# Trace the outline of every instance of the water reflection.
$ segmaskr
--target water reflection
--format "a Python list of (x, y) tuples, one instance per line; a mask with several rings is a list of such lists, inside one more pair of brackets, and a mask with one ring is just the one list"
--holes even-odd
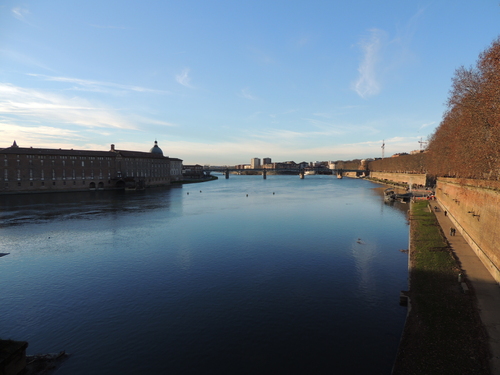
[(99, 216), (107, 217), (122, 213), (144, 212), (154, 210), (169, 210), (173, 197), (178, 197), (181, 189), (176, 187), (166, 189), (135, 192), (113, 191), (99, 191), (35, 194), (13, 195), (6, 195), (0, 196), (0, 226), (7, 226), (49, 222), (55, 220), (92, 220)]
[(4, 286), (0, 324), (2, 335), (30, 341), (30, 352), (55, 352), (64, 349), (73, 354), (57, 374), (212, 373), (321, 373), (366, 374), (390, 372), (406, 313), (398, 305), (399, 291), (406, 288), (407, 261), (399, 249), (406, 247), (408, 239), (403, 209), (384, 205), (373, 184), (367, 181), (308, 176), (304, 181), (296, 177), (270, 176), (264, 181), (261, 176), (231, 176), (229, 180), (223, 179), (201, 185), (129, 194), (102, 192), (0, 198), (2, 231), (0, 251), (12, 253), (0, 259), (0, 284)]
[(356, 265), (356, 269), (358, 277), (358, 284), (359, 292), (363, 295), (366, 302), (372, 302), (376, 295), (377, 287), (377, 280), (372, 270), (374, 261), (378, 253), (376, 244), (372, 239), (369, 241), (358, 239), (352, 245), (352, 252)]

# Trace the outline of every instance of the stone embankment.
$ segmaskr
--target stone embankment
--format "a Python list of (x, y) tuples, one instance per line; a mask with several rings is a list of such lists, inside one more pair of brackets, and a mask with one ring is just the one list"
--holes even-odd
[(436, 187), (436, 197), (453, 224), (468, 243), (499, 285), (500, 283), (500, 182), (479, 180), (444, 178), (439, 178)]
[(402, 183), (410, 185), (408, 186), (414, 185), (418, 185), (427, 186), (428, 182), (427, 175), (425, 174), (398, 173), (384, 172), (374, 172), (370, 172), (370, 177), (379, 180), (384, 181), (384, 180), (397, 183)]
[[(450, 178), (438, 178), (435, 187), (436, 197), (439, 203), (447, 213), (451, 221), (492, 275), (496, 282), (500, 284), (500, 181), (494, 181)], [(429, 185), (429, 178), (424, 174), (393, 173), (385, 172), (371, 172), (369, 177), (381, 182), (399, 185)]]
[[(410, 273), (412, 281), (409, 293), (412, 297), (412, 309), (408, 317), (395, 368), (394, 374), (442, 373), (442, 370), (449, 370), (466, 357), (481, 364), (488, 356), (485, 349), (473, 354), (474, 350), (478, 350), (480, 343), (488, 342), (490, 359), (489, 368), (461, 373), (485, 373), (500, 374), (500, 323), (498, 317), (500, 313), (500, 221), (500, 181), (494, 181), (450, 178), (437, 178), (435, 189), (437, 202), (430, 204), (447, 239), (448, 246), (458, 261), (458, 270), (461, 274), (458, 281), (465, 276), (466, 283), (460, 282), (463, 297), (452, 287), (442, 280), (436, 283), (437, 278), (447, 274), (441, 270), (426, 278), (426, 272), (415, 272), (415, 266)], [(395, 174), (371, 174), (381, 182), (400, 184), (422, 184), (404, 174), (400, 177)], [(427, 224), (412, 232), (412, 242), (422, 244), (416, 237), (434, 225)], [(466, 302), (465, 295), (470, 295), (476, 311), (479, 315), (477, 320)], [(423, 287), (433, 285), (430, 291), (421, 294), (415, 283), (422, 283)], [(425, 373), (417, 370), (421, 365), (435, 363)], [(443, 368), (443, 360), (449, 357), (450, 353), (456, 356)], [(438, 247), (430, 248), (429, 254), (440, 254)], [(436, 342), (441, 343), (428, 353), (424, 351), (431, 346)], [(451, 333), (456, 327), (463, 328), (463, 332)], [(435, 295), (438, 299), (437, 304), (429, 304)], [(457, 347), (466, 351), (457, 356)], [(427, 325), (437, 319), (441, 321), (431, 324), (431, 330)], [(419, 336), (426, 333), (431, 334), (426, 338)], [(415, 260), (416, 254), (412, 253), (410, 258)], [(448, 302), (444, 301), (447, 295), (451, 298)], [(428, 266), (435, 266), (435, 262), (431, 261)], [(486, 329), (487, 335), (481, 334)]]

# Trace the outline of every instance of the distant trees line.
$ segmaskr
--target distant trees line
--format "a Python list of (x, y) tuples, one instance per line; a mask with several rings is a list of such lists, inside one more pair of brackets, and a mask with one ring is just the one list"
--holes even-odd
[(396, 156), (398, 157), (392, 157), (370, 161), (367, 164), (369, 170), (374, 171), (395, 172), (402, 173), (427, 173), (427, 165), (428, 153), (419, 153), (419, 154)]
[(387, 158), (367, 162), (368, 169), (374, 171), (421, 173), (426, 173), (436, 177), (441, 176), (463, 178), (490, 179), (500, 180), (500, 36), (484, 51), (480, 54), (476, 65), (469, 68), (461, 67), (457, 69), (453, 78), (446, 109), (441, 122), (434, 133), (429, 139), (429, 143), (425, 153)]

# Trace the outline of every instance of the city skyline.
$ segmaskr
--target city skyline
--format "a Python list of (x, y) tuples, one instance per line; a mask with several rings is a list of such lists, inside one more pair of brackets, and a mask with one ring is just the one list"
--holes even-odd
[(304, 2), (272, 2), (256, 1), (249, 4), (193, 1), (180, 3), (93, 1), (78, 4), (28, 1), (6, 1), (0, 8), (0, 126), (1, 148), (9, 147), (14, 140), (22, 147), (105, 150), (112, 144), (123, 150), (148, 151), (155, 138), (166, 155), (183, 159), (185, 164), (240, 164), (249, 160), (248, 155), (272, 155), (273, 160), (317, 161), (380, 158), (384, 141), (385, 156), (417, 149), (441, 122), (455, 69), (474, 64), (480, 54), (499, 34), (500, 5), (492, 2), (423, 1), (415, 3), (387, 2), (382, 5), (367, 1), (339, 4), (322, 1)]

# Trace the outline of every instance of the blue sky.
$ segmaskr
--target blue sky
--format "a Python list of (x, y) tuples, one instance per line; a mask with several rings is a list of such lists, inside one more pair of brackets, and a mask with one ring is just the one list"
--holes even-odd
[(201, 0), (169, 1), (93, 0), (79, 1), (45, 0), (5, 1), (0, 2), (0, 147), (9, 147), (15, 139), (19, 146), (108, 150), (113, 142), (117, 149), (148, 151), (156, 139), (166, 155), (183, 159), (186, 164), (242, 164), (254, 157), (270, 157), (275, 161), (309, 161), (380, 157), (382, 140), (386, 140), (385, 155), (418, 149), (420, 138), (426, 139), (440, 124), (455, 68), (473, 65), (480, 54), (500, 33), (500, 2), (487, 0), (423, 1), (315, 1), (221, 1)]

